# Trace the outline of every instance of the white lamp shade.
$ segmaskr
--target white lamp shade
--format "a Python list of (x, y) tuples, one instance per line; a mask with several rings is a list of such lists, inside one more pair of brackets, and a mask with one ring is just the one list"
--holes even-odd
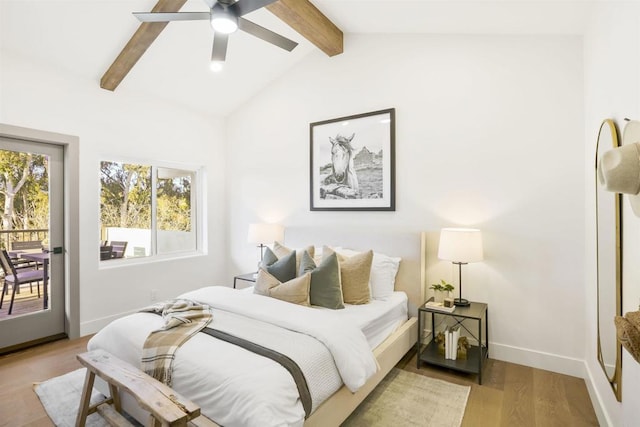
[(273, 224), (260, 223), (256, 224), (250, 224), (248, 232), (248, 242), (255, 244), (267, 244), (276, 241), (282, 242), (284, 238), (284, 226), (277, 224)]
[(441, 230), (438, 254), (438, 259), (447, 260), (453, 262), (466, 263), (477, 262), (483, 260), (483, 253), (482, 238), (480, 230), (476, 229), (458, 228), (445, 228)]

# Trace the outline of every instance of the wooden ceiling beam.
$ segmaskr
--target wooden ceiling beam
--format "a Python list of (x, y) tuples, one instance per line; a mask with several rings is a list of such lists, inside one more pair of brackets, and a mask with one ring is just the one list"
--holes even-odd
[(280, 0), (267, 6), (268, 10), (304, 37), (315, 45), (329, 56), (334, 56), (343, 53), (343, 32), (308, 0)]
[[(323, 14), (308, 0), (280, 0), (267, 6), (268, 10), (331, 57), (343, 52), (343, 32)], [(114, 91), (162, 31), (168, 23), (145, 23), (141, 24), (115, 60), (100, 80), (100, 87), (107, 90)], [(159, 0), (151, 12), (178, 12), (187, 0)]]
[[(102, 77), (100, 83), (100, 87), (107, 90), (114, 91), (137, 62), (167, 25), (167, 22), (153, 23), (146, 23), (141, 24), (132, 37), (106, 72)], [(185, 4), (187, 0), (159, 0), (152, 10), (152, 12), (177, 12)]]

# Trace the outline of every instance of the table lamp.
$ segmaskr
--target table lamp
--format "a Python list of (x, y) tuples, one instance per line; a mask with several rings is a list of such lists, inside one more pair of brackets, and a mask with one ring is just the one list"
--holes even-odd
[(274, 241), (278, 241), (282, 242), (284, 238), (284, 227), (277, 224), (258, 223), (256, 224), (250, 224), (248, 232), (248, 242), (257, 245), (260, 249), (260, 261), (262, 261), (264, 254), (264, 249), (268, 243), (273, 243)]
[(467, 306), (470, 304), (468, 300), (462, 298), (462, 289), (461, 266), (466, 263), (483, 261), (483, 252), (481, 232), (477, 229), (457, 228), (445, 228), (441, 230), (439, 244), (438, 259), (450, 261), (454, 264), (458, 264), (459, 270), (459, 298), (454, 299), (455, 306)]

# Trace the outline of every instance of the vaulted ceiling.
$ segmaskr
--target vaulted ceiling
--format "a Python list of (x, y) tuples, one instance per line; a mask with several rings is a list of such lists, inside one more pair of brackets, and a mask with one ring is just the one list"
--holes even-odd
[[(224, 72), (213, 74), (208, 67), (211, 53), (212, 31), (208, 21), (172, 22), (161, 32), (111, 96), (116, 96), (120, 93), (150, 95), (206, 114), (225, 115), (234, 111), (248, 99), (308, 55), (321, 55), (328, 61), (332, 60), (316, 46), (273, 13), (263, 8), (247, 15), (249, 19), (299, 43), (295, 51), (287, 52), (241, 32), (234, 34), (231, 40)], [(0, 5), (0, 79), (2, 67), (2, 57), (11, 55), (39, 67), (47, 67), (72, 78), (94, 81), (98, 91), (101, 78), (141, 24), (131, 13), (150, 11), (159, 0), (1, 0)], [(316, 8), (345, 33), (345, 53), (349, 50), (348, 37), (354, 33), (492, 34), (582, 34), (588, 13), (588, 1), (502, 0), (487, 1), (479, 0), (310, 0)], [(202, 0), (187, 0), (180, 11), (206, 11), (207, 7)], [(298, 0), (280, 0), (285, 5)]]
[[(264, 7), (328, 55), (333, 56), (343, 53), (343, 33), (308, 0), (277, 0)], [(101, 79), (101, 87), (108, 90), (115, 90), (133, 67), (168, 24), (168, 22), (143, 22)], [(155, 13), (167, 13), (178, 12), (187, 0), (159, 0), (150, 12)], [(248, 4), (243, 1), (236, 4)], [(217, 5), (214, 1), (209, 6)], [(214, 36), (214, 43), (219, 35)], [(252, 21), (243, 21), (248, 24)]]

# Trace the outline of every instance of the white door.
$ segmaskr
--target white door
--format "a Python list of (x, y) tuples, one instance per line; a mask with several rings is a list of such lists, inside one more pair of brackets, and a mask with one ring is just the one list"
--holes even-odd
[[(64, 195), (63, 190), (64, 152), (61, 146), (0, 137), (0, 247), (10, 252), (16, 266), (23, 267), (26, 271), (33, 266), (38, 269), (48, 269), (48, 280), (39, 283), (40, 296), (37, 292), (38, 283), (20, 286), (15, 296), (12, 313), (8, 313), (13, 290), (8, 285), (9, 291), (4, 295), (0, 315), (0, 351), (57, 336), (63, 336), (65, 331), (65, 299), (64, 252), (62, 247), (64, 239)], [(41, 249), (35, 246), (42, 242)]]

